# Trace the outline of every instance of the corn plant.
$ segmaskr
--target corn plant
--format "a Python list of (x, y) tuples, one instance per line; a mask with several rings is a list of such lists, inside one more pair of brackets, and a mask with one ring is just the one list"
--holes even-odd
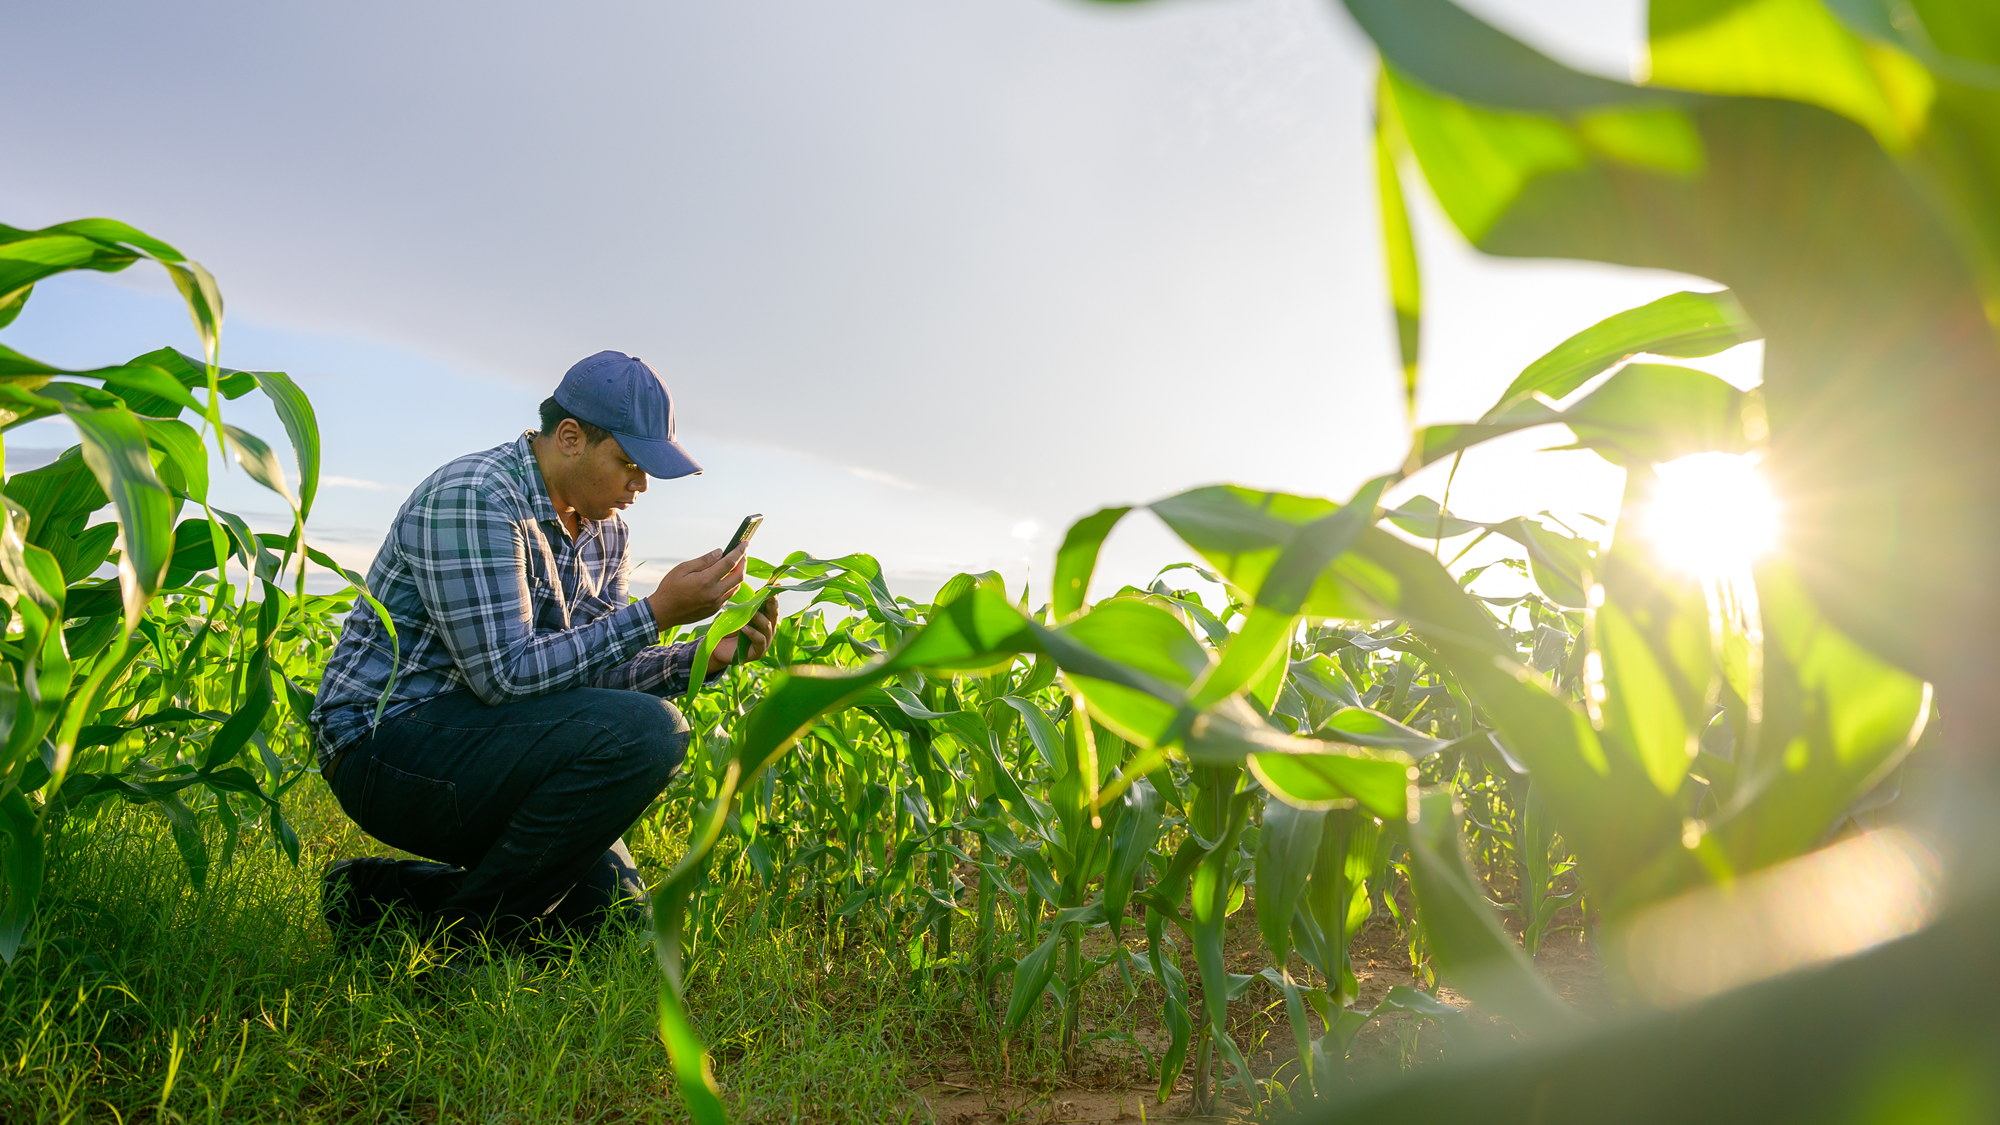
[[(310, 401), (284, 373), (235, 371), (217, 363), (223, 302), (213, 277), (169, 245), (121, 223), (93, 218), (33, 231), (0, 226), (0, 328), (22, 314), (37, 281), (68, 269), (116, 272), (144, 259), (165, 268), (184, 298), (205, 349), (199, 360), (162, 348), (113, 367), (62, 370), (0, 345), (0, 431), (58, 415), (73, 424), (80, 441), (48, 465), (5, 478), (0, 496), (0, 834), (5, 840), (0, 956), (12, 960), (30, 930), (50, 823), (87, 817), (91, 808), (112, 797), (157, 807), (167, 818), (197, 887), (210, 865), (196, 806), (224, 825), (226, 864), (244, 823), (261, 817), (274, 844), (297, 862), (299, 843), (283, 816), (280, 798), (310, 764), (302, 723), (344, 599), (305, 594), (305, 559), (334, 564), (302, 538), (318, 482), (319, 437)], [(283, 498), (295, 517), (289, 534), (254, 534), (240, 517), (209, 505), (210, 442), (216, 454)], [(222, 421), (222, 403), (253, 391), (267, 395), (287, 430), (295, 455), (296, 487), (269, 444)]]
[[(1530, 1035), (1558, 1034), (1575, 1020), (1526, 962), (1578, 880), (1606, 923), (1686, 889), (1806, 851), (1910, 751), (1931, 707), (1928, 686), (1871, 656), (1823, 620), (1781, 562), (1762, 567), (1748, 603), (1651, 559), (1645, 544), (1537, 516), (1477, 524), (1422, 496), (1385, 510), (1381, 494), (1405, 474), (1525, 426), (1557, 422), (1629, 473), (1628, 508), (1647, 499), (1654, 464), (1697, 452), (1754, 450), (1758, 399), (1697, 370), (1625, 361), (1635, 353), (1707, 355), (1760, 334), (1733, 294), (1681, 294), (1593, 325), (1527, 368), (1480, 422), (1419, 431), (1406, 469), (1372, 482), (1346, 503), (1227, 487), (1196, 489), (1149, 505), (1228, 591), (1220, 612), (1162, 581), (1085, 604), (1099, 545), (1129, 509), (1106, 509), (1076, 523), (1058, 555), (1052, 604), (1030, 613), (991, 577), (960, 576), (927, 607), (884, 598), (872, 560), (791, 560), (767, 571), (768, 590), (803, 589), (858, 612), (838, 631), (800, 625), (770, 658), (791, 667), (736, 697), (734, 728), (709, 727), (705, 825), (655, 913), (664, 974), (663, 1029), (696, 1112), (721, 1114), (679, 995), (678, 959), (708, 852), (729, 827), (749, 838), (739, 795), (760, 794), (759, 823), (811, 823), (811, 807), (845, 816), (825, 845), (788, 854), (840, 861), (832, 918), (915, 887), (924, 849), (943, 847), (980, 873), (967, 903), (948, 879), (924, 885), (921, 907), (872, 914), (871, 937), (908, 946), (912, 967), (954, 956), (936, 921), (965, 911), (977, 929), (964, 973), (978, 988), (1012, 970), (1000, 1034), (1019, 1035), (1046, 995), (1058, 1005), (1058, 1048), (1074, 1060), (1076, 989), (1108, 969), (1157, 981), (1171, 1045), (1157, 1062), (1163, 1098), (1192, 1055), (1198, 1102), (1211, 1096), (1216, 1063), (1253, 1098), (1261, 1094), (1228, 1029), (1228, 1004), (1262, 979), (1281, 997), (1295, 1037), (1304, 1092), (1333, 1090), (1353, 1036), (1385, 1007), (1419, 1013), (1469, 1038), (1471, 1025), (1422, 990), (1397, 989), (1378, 1008), (1360, 1012), (1347, 945), (1379, 905), (1402, 920), (1423, 964)], [(1498, 536), (1514, 544), (1531, 594), (1482, 600), (1446, 568), (1441, 543)], [(1225, 921), (1252, 891), (1269, 965), (1261, 974), (1231, 973), (1222, 956)], [(1082, 956), (1081, 934), (1143, 911), (1147, 952)], [(1462, 823), (1487, 847), (1486, 874), (1506, 873), (1522, 941), (1503, 930), (1485, 878), (1465, 862)], [(840, 778), (844, 789), (778, 817), (782, 778)], [(998, 903), (1012, 909), (1014, 959), (999, 955)], [(728, 629), (764, 594), (759, 590), (709, 628)], [(1408, 879), (1411, 913), (1388, 892), (1392, 875)]]
[[(1044, 606), (990, 574), (957, 576), (926, 604), (892, 594), (869, 555), (759, 562), (735, 605), (685, 635), (707, 650), (773, 592), (806, 596), (765, 657), (681, 701), (698, 739), (684, 779), (651, 815), (688, 824), (688, 847), (655, 894), (661, 1034), (696, 1120), (724, 1118), (684, 987), (686, 967), (711, 964), (728, 882), (753, 882), (761, 920), (815, 926), (826, 958), (869, 944), (919, 989), (962, 990), (1015, 1061), (1045, 1032), (1067, 1068), (1097, 1039), (1140, 1044), (1165, 1096), (1191, 1064), (1198, 1105), (1229, 1081), (1254, 1101), (1271, 1094), (1230, 1032), (1230, 1004), (1257, 989), (1283, 1010), (1298, 1056), (1288, 1094), (1338, 1096), (1349, 1046), (1377, 1013), (1400, 1010), (1443, 1027), (1454, 1051), (1486, 1034), (1437, 997), (1445, 982), (1555, 1059), (1573, 1057), (1577, 1021), (1528, 961), (1568, 912), (1608, 932), (1687, 891), (1735, 881), (1813, 849), (1896, 769), (1924, 734), (1936, 696), (1976, 717), (1994, 602), (1981, 579), (1991, 554), (1994, 260), (1992, 29), (1970, 5), (1931, 0), (1894, 14), (1870, 1), (1653, 5), (1653, 83), (1637, 87), (1563, 69), (1442, 0), (1346, 2), (1384, 56), (1375, 127), (1385, 243), (1406, 394), (1418, 391), (1422, 293), (1403, 190), (1426, 184), (1462, 235), (1487, 252), (1581, 257), (1694, 272), (1730, 288), (1674, 295), (1586, 327), (1517, 374), (1477, 419), (1415, 430), (1405, 462), (1341, 501), (1217, 484), (1147, 504), (1199, 560), (1089, 602), (1099, 548), (1132, 508), (1103, 508), (1068, 529)], [(285, 847), (279, 798), (301, 775), (298, 726), (333, 615), (365, 589), (317, 599), (283, 577), (302, 561), (318, 452), (309, 406), (283, 376), (221, 369), (214, 281), (160, 242), (94, 221), (0, 240), (0, 318), (12, 319), (32, 282), (59, 268), (121, 268), (145, 256), (170, 269), (204, 333), (201, 361), (162, 351), (98, 372), (66, 372), (0, 353), (9, 425), (62, 412), (82, 438), (72, 456), (6, 481), (3, 786), (7, 889), (0, 953), (19, 948), (32, 908), (43, 822), (118, 796), (160, 806), (197, 880), (208, 861), (191, 795), (225, 827), (224, 861), (253, 812)], [(1593, 525), (1537, 514), (1484, 523), (1451, 512), (1448, 493), (1384, 502), (1409, 476), (1506, 434), (1552, 424), (1627, 474), (1622, 510)], [(1677, 458), (1712, 453), (1761, 457), (1793, 504), (1791, 539), (1753, 568), (1706, 576), (1673, 568), (1630, 529)], [(221, 423), (220, 402), (255, 388), (280, 405), (300, 473), (292, 534), (263, 537), (206, 504), (207, 439), (288, 499), (288, 480), (268, 446)], [(1384, 914), (1410, 945), (1417, 978), (1363, 1010), (1351, 943)], [(1167, 1044), (1155, 1057), (1128, 1025), (1085, 1026), (1082, 1000), (1091, 990), (1155, 1004)], [(1768, 379), (1752, 392), (1675, 363), (1764, 339)], [(1465, 552), (1497, 540), (1529, 592), (1488, 598)], [(1223, 954), (1232, 916), (1254, 921), (1264, 966), (1234, 973)], [(1491, 1069), (1444, 1072), (1437, 1099), (1496, 1087)], [(1176, 585), (1189, 567), (1222, 597)]]

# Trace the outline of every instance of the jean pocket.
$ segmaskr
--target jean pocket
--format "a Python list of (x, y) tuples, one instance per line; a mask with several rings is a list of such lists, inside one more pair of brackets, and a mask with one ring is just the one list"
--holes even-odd
[(366, 832), (384, 843), (416, 854), (434, 855), (461, 833), (462, 825), (455, 783), (398, 769), (371, 755), (366, 762), (365, 792), (361, 803), (365, 818), (354, 818)]

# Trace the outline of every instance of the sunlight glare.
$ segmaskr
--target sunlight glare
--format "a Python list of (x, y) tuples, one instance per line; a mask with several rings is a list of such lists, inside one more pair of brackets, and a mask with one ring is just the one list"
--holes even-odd
[(1727, 576), (1739, 573), (1776, 543), (1780, 507), (1756, 465), (1755, 456), (1708, 451), (1654, 466), (1661, 482), (1644, 515), (1645, 532), (1667, 564), (1705, 576)]
[(1920, 930), (1938, 914), (1942, 899), (1943, 869), (1939, 856), (1923, 839), (1901, 828), (1873, 831), (1737, 880), (1731, 887), (1709, 887), (1650, 907), (1609, 937), (1638, 993), (1659, 1006), (1682, 1007), (1717, 994), (1783, 973), (1848, 957)]

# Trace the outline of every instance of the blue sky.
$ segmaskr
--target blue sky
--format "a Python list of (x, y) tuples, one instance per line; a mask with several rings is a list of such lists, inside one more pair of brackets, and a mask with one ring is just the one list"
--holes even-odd
[[(512, 438), (571, 361), (607, 346), (648, 358), (667, 378), (704, 476), (659, 484), (629, 513), (637, 555), (656, 567), (719, 544), (746, 511), (767, 513), (758, 553), (871, 551), (913, 593), (963, 568), (1044, 579), (1064, 526), (1089, 511), (1220, 479), (1338, 497), (1400, 461), (1407, 440), (1381, 276), (1368, 137), (1372, 55), (1338, 6), (1301, 0), (1178, 0), (1111, 8), (1060, 0), (685, 0), (564, 5), (357, 2), (332, 8), (242, 3), (36, 5), (8, 17), (16, 89), (0, 220), (24, 228), (89, 215), (117, 216), (174, 243), (217, 273), (228, 300), (224, 362), (291, 371), (315, 398), (327, 449), (313, 537), (355, 566), (367, 560), (408, 488), (450, 457)], [(1424, 421), (1475, 416), (1519, 368), (1575, 329), (1698, 280), (1570, 263), (1498, 262), (1475, 256), (1417, 200), (1426, 307)], [(46, 283), (0, 340), (53, 363), (102, 364), (193, 336), (163, 279), (140, 269)], [(1529, 455), (1548, 435), (1532, 435), (1467, 462), (1453, 504), (1475, 518), (1612, 505), (1619, 477), (1587, 453)], [(1623, 75), (1643, 26), (1638, 2), (1485, 0), (1469, 5), (1577, 65)], [(1129, 520), (1106, 553), (1106, 581), (1138, 580), (1182, 554), (1159, 528)], [(9, 433), (10, 463), (69, 442), (55, 422)], [(276, 522), (272, 500), (237, 479), (223, 503)], [(246, 399), (238, 423), (276, 440), (283, 430)], [(1717, 368), (1742, 382), (1756, 378), (1751, 348)], [(78, 80), (79, 43), (100, 63)]]

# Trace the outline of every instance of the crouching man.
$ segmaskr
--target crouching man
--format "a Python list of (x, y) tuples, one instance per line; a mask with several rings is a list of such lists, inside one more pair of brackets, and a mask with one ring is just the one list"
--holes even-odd
[[(588, 935), (615, 911), (638, 912), (645, 892), (621, 837), (674, 776), (691, 734), (669, 699), (687, 689), (696, 644), (656, 645), (661, 629), (702, 620), (720, 609), (744, 579), (744, 549), (710, 553), (675, 566), (644, 599), (628, 602), (628, 528), (619, 514), (656, 478), (673, 479), (702, 471), (676, 440), (670, 395), (652, 368), (633, 357), (606, 350), (575, 364), (541, 408), (541, 427), (505, 444), (451, 461), (420, 484), (398, 513), (368, 575), (369, 586), (394, 621), (394, 644), (378, 613), (360, 603), (346, 622), (310, 718), (322, 772), (348, 815), (375, 839), (436, 862), (373, 857), (340, 861), (325, 876), (323, 908), (338, 938), (349, 940), (393, 911), (444, 933), (456, 948), (480, 937), (516, 944), (555, 923)], [(716, 644), (703, 676), (765, 654), (779, 614), (772, 598), (742, 631)]]

